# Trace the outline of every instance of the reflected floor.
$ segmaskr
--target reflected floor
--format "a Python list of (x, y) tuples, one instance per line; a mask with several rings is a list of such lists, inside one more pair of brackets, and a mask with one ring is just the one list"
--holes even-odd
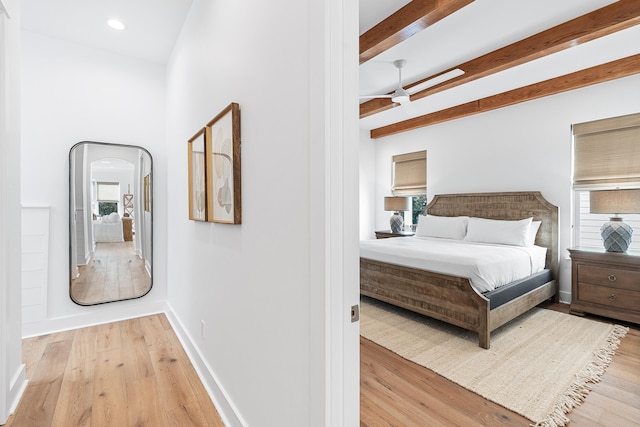
[(80, 304), (94, 304), (138, 297), (143, 295), (149, 290), (151, 282), (150, 277), (145, 268), (144, 260), (135, 254), (134, 247), (134, 242), (127, 241), (122, 243), (97, 243), (94, 256), (87, 265), (78, 267), (79, 275), (76, 279), (72, 280), (71, 289), (73, 299)]

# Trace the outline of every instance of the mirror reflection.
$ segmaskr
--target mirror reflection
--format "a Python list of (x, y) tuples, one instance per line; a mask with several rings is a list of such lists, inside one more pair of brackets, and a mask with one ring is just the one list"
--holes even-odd
[(151, 290), (152, 282), (152, 159), (150, 153), (142, 147), (94, 142), (80, 142), (71, 148), (69, 156), (70, 180), (70, 227), (69, 231), (70, 255), (70, 297), (76, 304), (91, 305), (142, 297)]

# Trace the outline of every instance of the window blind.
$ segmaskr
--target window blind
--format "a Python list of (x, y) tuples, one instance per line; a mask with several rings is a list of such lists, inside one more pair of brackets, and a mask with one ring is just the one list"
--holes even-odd
[(97, 197), (98, 201), (116, 201), (116, 202), (120, 200), (120, 190), (118, 182), (97, 182)]
[(604, 187), (640, 187), (640, 113), (572, 125), (573, 126), (574, 146), (574, 170), (573, 181), (574, 189), (586, 189)]
[(392, 157), (393, 167), (393, 177), (392, 194), (396, 196), (413, 196), (426, 194), (427, 180), (427, 151), (422, 151), (398, 155)]

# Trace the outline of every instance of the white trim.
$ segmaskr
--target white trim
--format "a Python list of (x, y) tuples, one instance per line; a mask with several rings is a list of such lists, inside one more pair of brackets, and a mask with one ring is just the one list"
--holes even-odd
[(22, 325), (23, 333), (22, 337), (27, 338), (81, 328), (124, 320), (161, 313), (167, 312), (168, 306), (166, 301), (158, 301), (144, 302), (136, 299), (104, 304), (94, 305), (82, 307), (88, 311), (81, 313), (47, 319), (43, 321), (39, 322), (30, 323)]
[(19, 197), (20, 187), (19, 145), (20, 141), (19, 126), (20, 120), (19, 97), (19, 3), (0, 0), (0, 78), (0, 424), (4, 424), (17, 405), (26, 387), (25, 368), (21, 363), (21, 342), (20, 338), (21, 324), (20, 253), (21, 249)]
[(564, 291), (560, 291), (559, 294), (559, 302), (565, 304), (570, 304), (571, 302), (571, 292)]
[(33, 203), (26, 203), (22, 202), (21, 204), (21, 208), (26, 209), (24, 208), (35, 209), (49, 209), (50, 207), (51, 206), (47, 204)]
[(169, 309), (165, 313), (185, 351), (187, 355), (223, 421), (225, 426), (247, 426), (239, 411), (220, 382), (218, 377), (210, 367), (190, 336), (169, 305)]
[(359, 324), (350, 321), (350, 307), (359, 303), (358, 274), (358, 180), (359, 147), (358, 110), (358, 4), (347, 0), (326, 0), (322, 2), (309, 2), (309, 50), (310, 147), (309, 170), (310, 194), (315, 195), (309, 199), (310, 223), (310, 241), (309, 364), (310, 370), (309, 415), (309, 426), (350, 426), (359, 425)]
[(20, 364), (14, 374), (10, 384), (9, 395), (7, 400), (9, 403), (9, 414), (14, 413), (26, 389), (28, 382), (26, 378), (26, 364)]
[(309, 275), (309, 404), (309, 427), (328, 426), (331, 413), (330, 400), (330, 389), (331, 385), (329, 321), (330, 317), (330, 293), (327, 284), (327, 232), (329, 225), (327, 214), (326, 189), (328, 180), (325, 171), (326, 158), (328, 154), (328, 148), (325, 125), (327, 110), (324, 99), (326, 82), (325, 75), (325, 57), (316, 53), (325, 51), (326, 38), (325, 29), (328, 25), (326, 21), (326, 2), (309, 3), (309, 82), (317, 82), (309, 86), (309, 142), (309, 178), (310, 192), (320, 197), (309, 197), (310, 228)]

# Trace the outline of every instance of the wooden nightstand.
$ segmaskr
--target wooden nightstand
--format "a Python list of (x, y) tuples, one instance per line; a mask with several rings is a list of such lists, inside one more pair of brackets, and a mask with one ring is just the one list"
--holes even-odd
[(409, 232), (407, 231), (398, 233), (394, 233), (390, 230), (385, 230), (381, 231), (375, 231), (376, 237), (377, 239), (381, 239), (393, 237), (410, 237), (415, 235), (415, 232)]
[(577, 248), (569, 250), (572, 262), (572, 299), (570, 311), (574, 314), (582, 315), (586, 312), (640, 324), (640, 252), (615, 253), (607, 252), (603, 249)]

